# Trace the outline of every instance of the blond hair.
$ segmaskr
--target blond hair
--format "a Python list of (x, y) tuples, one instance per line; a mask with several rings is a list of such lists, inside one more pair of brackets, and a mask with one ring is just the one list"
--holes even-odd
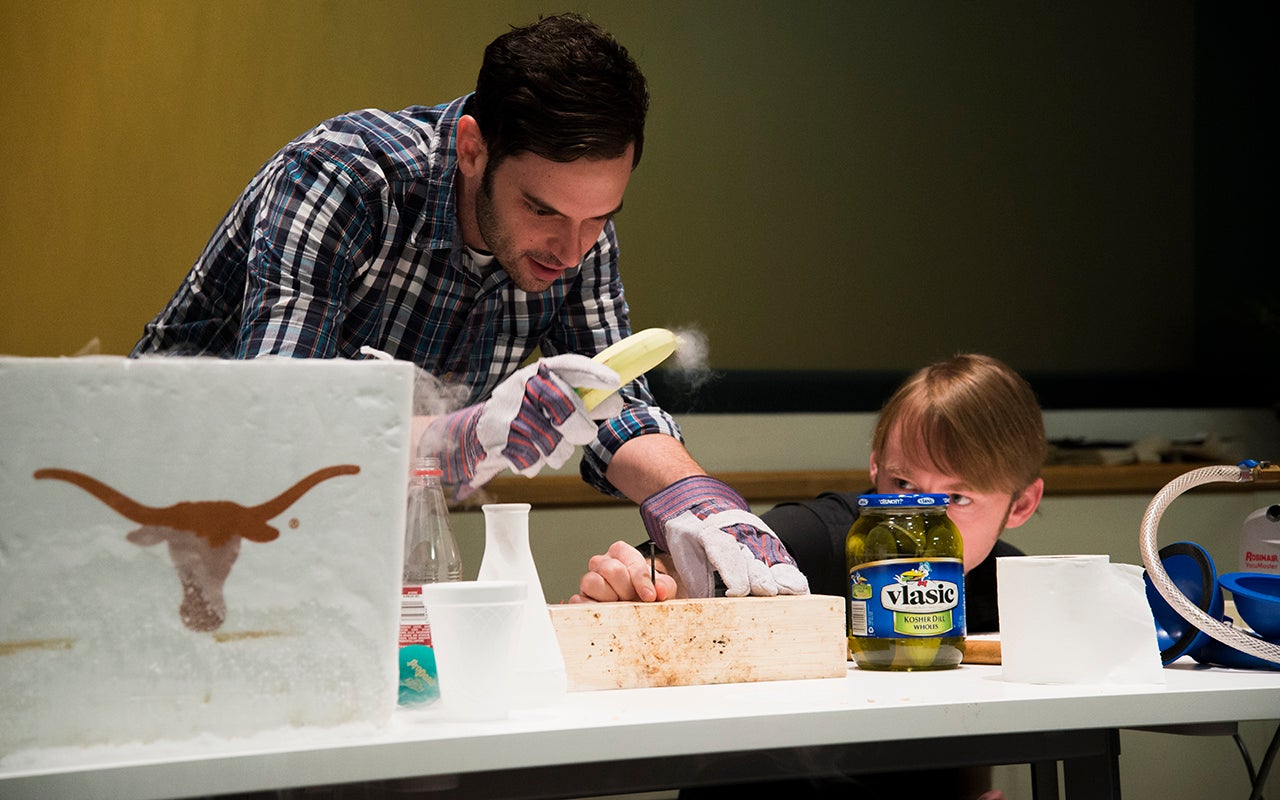
[(933, 464), (938, 470), (961, 478), (976, 491), (1006, 491), (1016, 494), (1037, 479), (1048, 452), (1041, 409), (1030, 385), (1018, 374), (998, 359), (978, 354), (961, 354), (919, 370), (897, 389), (883, 407), (874, 432), (873, 449), (879, 458), (892, 431), (920, 431), (920, 436), (902, 435), (898, 436), (907, 458)]

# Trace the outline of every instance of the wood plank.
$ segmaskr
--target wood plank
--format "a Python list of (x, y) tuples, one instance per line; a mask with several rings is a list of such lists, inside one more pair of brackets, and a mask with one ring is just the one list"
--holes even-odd
[(615, 603), (551, 605), (550, 614), (562, 648), (570, 691), (842, 677), (848, 669), (843, 606), (841, 598), (819, 595), (696, 599), (679, 599), (658, 603)]
[(961, 663), (974, 664), (1001, 665), (1002, 654), (999, 634), (981, 634), (966, 637), (965, 651)]

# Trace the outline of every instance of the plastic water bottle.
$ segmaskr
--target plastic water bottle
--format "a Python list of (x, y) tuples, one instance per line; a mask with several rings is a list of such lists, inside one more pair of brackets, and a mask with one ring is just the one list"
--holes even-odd
[(429, 704), (440, 697), (429, 621), (422, 597), (422, 585), (429, 583), (460, 580), (462, 576), (461, 562), (455, 537), (449, 519), (447, 505), (441, 484), (442, 473), (438, 458), (424, 457), (417, 460), (411, 469), (407, 506), (399, 638), (400, 675), (398, 697), (399, 705)]

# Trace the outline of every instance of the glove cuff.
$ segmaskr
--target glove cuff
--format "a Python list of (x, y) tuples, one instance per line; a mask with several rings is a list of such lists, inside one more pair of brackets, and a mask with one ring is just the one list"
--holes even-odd
[(748, 504), (738, 492), (723, 482), (708, 475), (694, 475), (677, 481), (647, 498), (641, 503), (640, 512), (648, 535), (663, 551), (669, 551), (665, 530), (667, 523), (684, 512), (691, 512), (699, 519), (704, 519), (714, 513), (730, 510), (749, 510)]
[(479, 464), (485, 457), (485, 449), (477, 437), (477, 425), (486, 404), (480, 403), (436, 419), (426, 430), (420, 440), (419, 453), (439, 456), (442, 469), (442, 483), (446, 485), (459, 485), (471, 481)]

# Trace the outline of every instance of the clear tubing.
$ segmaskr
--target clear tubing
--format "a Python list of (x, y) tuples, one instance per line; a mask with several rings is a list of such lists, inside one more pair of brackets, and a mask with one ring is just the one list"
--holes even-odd
[(1158, 554), (1157, 529), (1160, 518), (1172, 501), (1191, 488), (1213, 482), (1245, 482), (1253, 479), (1252, 471), (1242, 466), (1223, 465), (1198, 468), (1176, 478), (1159, 491), (1148, 506), (1142, 520), (1140, 540), (1140, 551), (1147, 572), (1158, 592), (1182, 617), (1207, 635), (1237, 650), (1280, 665), (1280, 646), (1255, 637), (1221, 620), (1214, 619), (1189, 600), (1176, 586), (1166, 572)]

